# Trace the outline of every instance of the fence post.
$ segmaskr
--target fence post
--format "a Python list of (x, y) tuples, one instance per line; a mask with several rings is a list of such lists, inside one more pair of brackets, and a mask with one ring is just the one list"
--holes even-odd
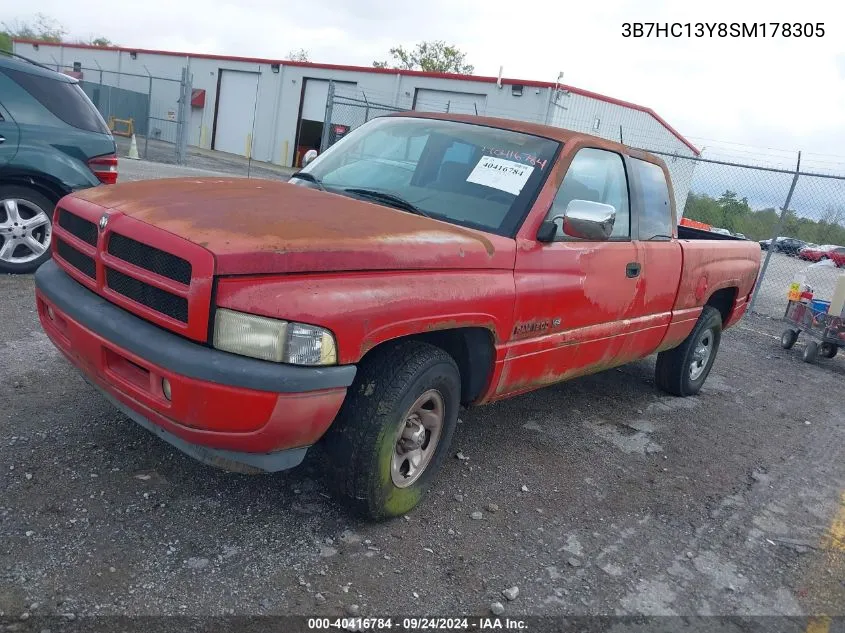
[(749, 308), (749, 312), (753, 312), (755, 307), (756, 301), (772, 256), (776, 239), (780, 236), (786, 215), (788, 211), (791, 200), (800, 175), (801, 152), (799, 150), (797, 163), (792, 182), (787, 194), (781, 213), (775, 227), (764, 262), (761, 268), (751, 301)]
[(180, 90), (180, 95), (178, 103), (176, 149), (177, 164), (186, 165), (187, 139), (188, 121), (191, 84), (191, 77), (187, 68), (183, 68), (181, 73)]
[(332, 122), (335, 93), (335, 85), (333, 80), (329, 82), (326, 104), (324, 123), (321, 136), (320, 153), (324, 152), (329, 147), (329, 135)]
[(146, 126), (144, 138), (145, 138), (144, 145), (144, 159), (148, 159), (148, 144), (151, 131), (151, 106), (152, 84), (152, 75), (144, 64), (144, 70), (148, 73), (149, 80), (146, 109)]
[(367, 98), (366, 94), (362, 89), (362, 95), (366, 104), (364, 121), (365, 123), (369, 121), (369, 117), (370, 107), (369, 102)]

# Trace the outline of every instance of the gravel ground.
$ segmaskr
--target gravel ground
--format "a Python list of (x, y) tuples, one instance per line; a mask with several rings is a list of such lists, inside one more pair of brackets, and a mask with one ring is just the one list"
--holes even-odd
[[(753, 316), (725, 335), (719, 357), (702, 395), (687, 399), (668, 398), (654, 388), (652, 359), (462, 414), (453, 449), (469, 459), (450, 458), (423, 505), (404, 519), (373, 525), (353, 519), (329, 497), (317, 456), (288, 474), (250, 477), (220, 472), (191, 461), (121, 415), (91, 389), (42, 334), (34, 312), (32, 277), (0, 277), (0, 438), (0, 612), (13, 619), (36, 608), (40, 614), (345, 614), (358, 605), (362, 614), (487, 614), (492, 602), (502, 602), (506, 615), (689, 614), (793, 615), (842, 612), (845, 607), (845, 559), (824, 535), (833, 528), (845, 485), (845, 420), (841, 391), (845, 369), (842, 358), (812, 366), (800, 362), (800, 349), (780, 350), (776, 321)], [(520, 591), (512, 602), (501, 593), (515, 585)]]
[[(755, 307), (756, 312), (770, 316), (779, 318), (783, 316), (787, 302), (787, 293), (790, 285), (802, 272), (806, 273), (812, 263), (780, 253), (773, 253), (765, 275), (761, 283)], [(812, 273), (812, 282), (822, 287), (833, 288), (839, 275), (845, 274), (845, 269), (833, 267), (821, 267), (815, 266)], [(765, 259), (767, 252), (761, 250), (761, 265)]]

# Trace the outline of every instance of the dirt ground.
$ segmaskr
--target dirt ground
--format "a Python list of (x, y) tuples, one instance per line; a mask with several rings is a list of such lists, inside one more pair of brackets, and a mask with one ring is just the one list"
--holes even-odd
[[(492, 602), (502, 603), (505, 616), (768, 616), (845, 615), (845, 355), (810, 366), (800, 360), (803, 341), (787, 352), (779, 347), (781, 322), (753, 315), (725, 334), (713, 372), (699, 397), (680, 399), (664, 395), (653, 385), (654, 358), (462, 414), (452, 451), (469, 459), (449, 458), (423, 505), (403, 519), (373, 525), (351, 517), (329, 494), (317, 452), (296, 470), (268, 477), (227, 474), (191, 461), (117, 412), (56, 351), (37, 325), (31, 276), (1, 276), (0, 291), (0, 630), (58, 630), (52, 615), (67, 623), (89, 616), (391, 615), (490, 616)], [(183, 174), (177, 168), (121, 161), (127, 179)], [(511, 601), (502, 592), (515, 586), (519, 594)]]

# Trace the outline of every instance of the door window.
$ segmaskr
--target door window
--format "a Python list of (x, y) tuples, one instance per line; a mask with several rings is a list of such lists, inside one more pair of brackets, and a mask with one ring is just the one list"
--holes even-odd
[[(546, 219), (550, 221), (556, 216), (564, 215), (568, 204), (573, 200), (584, 200), (611, 205), (617, 210), (611, 240), (630, 240), (630, 210), (627, 180), (624, 163), (620, 155), (609, 151), (591, 148), (585, 148), (578, 151), (569, 167)], [(562, 223), (558, 220), (555, 240), (572, 240), (577, 239), (563, 233)]]

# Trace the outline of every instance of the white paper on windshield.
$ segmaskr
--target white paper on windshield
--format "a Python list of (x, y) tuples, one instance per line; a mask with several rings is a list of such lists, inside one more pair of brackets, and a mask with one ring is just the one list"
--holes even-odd
[(467, 178), (468, 182), (493, 188), (510, 193), (518, 196), (534, 169), (532, 166), (505, 159), (488, 156), (483, 156)]

